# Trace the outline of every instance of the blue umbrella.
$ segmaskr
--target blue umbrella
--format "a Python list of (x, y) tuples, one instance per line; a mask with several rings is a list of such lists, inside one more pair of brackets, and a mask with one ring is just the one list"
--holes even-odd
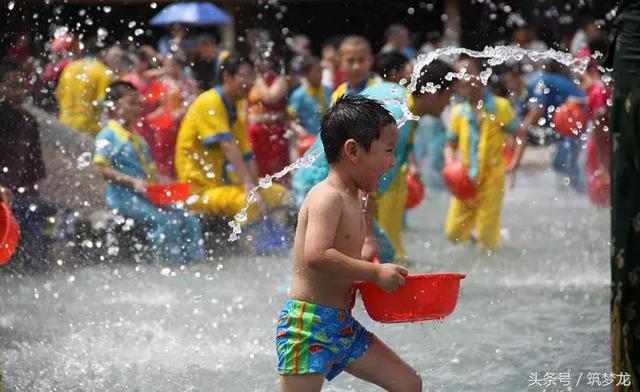
[(157, 26), (168, 25), (176, 23), (195, 25), (216, 25), (225, 24), (230, 21), (230, 17), (218, 7), (211, 3), (203, 2), (186, 2), (182, 3), (175, 3), (166, 7), (150, 20), (150, 24)]

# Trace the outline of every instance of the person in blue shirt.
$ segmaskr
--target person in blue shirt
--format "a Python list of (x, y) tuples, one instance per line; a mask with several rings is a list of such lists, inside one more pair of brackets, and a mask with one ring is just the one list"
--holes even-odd
[[(379, 100), (399, 122), (404, 116), (400, 102), (404, 102), (416, 116), (424, 115), (439, 116), (451, 100), (451, 82), (444, 77), (454, 69), (444, 63), (437, 60), (427, 66), (429, 71), (424, 70), (417, 81), (415, 91), (410, 94), (408, 90), (397, 83), (407, 72), (404, 68), (408, 60), (397, 52), (384, 55), (390, 58), (402, 56), (404, 61), (390, 61), (397, 65), (381, 66), (386, 61), (378, 61), (379, 65), (379, 71), (387, 81), (364, 90), (362, 94)], [(406, 200), (406, 184), (403, 178), (407, 171), (402, 170), (402, 163), (409, 163), (408, 172), (418, 175), (415, 161), (410, 158), (414, 125), (409, 122), (399, 129), (398, 143), (394, 152), (397, 161), (393, 168), (381, 178), (378, 190), (378, 197), (403, 195), (396, 198), (395, 213), (399, 219), (388, 225), (394, 231), (401, 228), (401, 222)], [(314, 144), (305, 154), (305, 159), (317, 154), (316, 159), (312, 165), (299, 169), (294, 175), (292, 183), (292, 194), (297, 205), (300, 206), (305, 196), (314, 185), (326, 178), (329, 169), (320, 138), (318, 138)], [(398, 261), (402, 262), (404, 256), (400, 247), (390, 241), (388, 234), (375, 219), (374, 226), (380, 259), (384, 262)], [(441, 84), (441, 89), (433, 95), (422, 90), (430, 83), (434, 85)], [(391, 211), (394, 204), (383, 199), (381, 206), (383, 210)]]
[(292, 127), (300, 137), (306, 134), (317, 136), (320, 131), (320, 120), (324, 114), (331, 105), (331, 90), (327, 87), (322, 85), (322, 67), (319, 59), (314, 56), (308, 56), (302, 59), (300, 66), (304, 78), (301, 85), (293, 91), (289, 98), (288, 113), (293, 118)]
[(156, 258), (160, 261), (175, 263), (205, 260), (201, 227), (198, 219), (184, 210), (171, 206), (156, 207), (146, 196), (146, 185), (156, 180), (155, 169), (148, 146), (143, 138), (130, 130), (141, 115), (143, 103), (134, 86), (128, 82), (118, 81), (111, 84), (107, 89), (106, 103), (109, 110), (109, 119), (106, 125), (95, 137), (93, 163), (95, 171), (107, 180), (106, 201), (108, 206), (116, 210), (120, 214), (133, 220), (147, 229)]
[[(586, 103), (586, 94), (569, 79), (559, 74), (544, 72), (535, 72), (525, 79), (516, 67), (510, 71), (515, 75), (515, 85), (526, 86), (527, 91), (526, 98), (522, 104), (527, 106), (521, 109), (525, 112), (524, 123), (526, 127), (533, 126), (540, 124), (539, 120), (544, 119), (545, 124), (550, 125), (554, 110), (569, 100)], [(553, 161), (553, 169), (568, 178), (572, 187), (580, 192), (585, 188), (578, 159), (581, 147), (579, 138), (557, 136), (558, 149)]]

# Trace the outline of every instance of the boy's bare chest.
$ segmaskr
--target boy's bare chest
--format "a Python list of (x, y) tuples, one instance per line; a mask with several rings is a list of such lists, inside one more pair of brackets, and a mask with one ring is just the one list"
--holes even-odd
[(352, 247), (359, 252), (365, 239), (366, 231), (366, 225), (364, 213), (358, 208), (356, 209), (350, 209), (342, 215), (340, 224), (335, 237), (337, 240), (349, 248)]

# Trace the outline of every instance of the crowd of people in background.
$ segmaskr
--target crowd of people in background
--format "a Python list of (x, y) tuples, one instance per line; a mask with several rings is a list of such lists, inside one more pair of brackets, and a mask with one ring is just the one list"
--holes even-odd
[[(354, 35), (329, 39), (313, 55), (311, 42), (301, 34), (286, 48), (277, 47), (264, 31), (247, 34), (251, 51), (241, 54), (222, 47), (214, 34), (202, 33), (193, 37), (183, 25), (172, 25), (170, 35), (161, 39), (156, 47), (129, 42), (107, 45), (101, 39), (81, 39), (72, 30), (56, 31), (42, 57), (29, 51), (29, 32), (23, 32), (0, 70), (0, 117), (6, 125), (0, 144), (0, 182), (3, 198), (10, 203), (23, 227), (24, 238), (39, 238), (48, 226), (45, 218), (52, 215), (36, 185), (46, 175), (40, 152), (37, 123), (22, 106), (25, 100), (54, 114), (62, 124), (94, 137), (93, 167), (108, 183), (105, 203), (117, 213), (144, 227), (157, 259), (176, 263), (203, 260), (206, 246), (202, 233), (203, 221), (210, 217), (229, 219), (239, 213), (261, 178), (278, 172), (299, 157), (323, 151), (319, 136), (323, 114), (342, 95), (361, 94), (381, 100), (398, 121), (404, 117), (402, 101), (421, 119), (407, 122), (399, 131), (395, 164), (371, 199), (377, 243), (371, 244), (371, 256), (386, 262), (405, 262), (406, 256), (402, 242), (408, 176), (422, 180), (430, 193), (445, 191), (441, 170), (455, 157), (461, 160), (478, 186), (478, 198), (470, 203), (453, 198), (444, 231), (449, 241), (468, 241), (474, 232), (480, 246), (493, 249), (500, 245), (500, 212), (505, 185), (511, 185), (527, 144), (558, 144), (552, 165), (564, 183), (579, 192), (587, 191), (594, 204), (607, 206), (608, 200), (590, 184), (609, 180), (608, 102), (612, 91), (593, 60), (584, 74), (578, 74), (549, 62), (516, 62), (494, 67), (486, 85), (479, 75), (487, 66), (482, 59), (446, 57), (423, 69), (421, 87), (440, 82), (440, 89), (433, 94), (424, 89), (407, 90), (403, 80), (408, 80), (417, 56), (440, 46), (438, 39), (413, 47), (408, 29), (399, 23), (387, 27), (385, 44), (376, 52), (366, 38)], [(309, 189), (327, 175), (327, 159), (320, 156), (312, 166), (275, 180), (272, 186), (256, 191), (242, 226), (260, 225), (266, 215), (282, 222), (281, 216), (293, 215)], [(590, 126), (586, 138), (561, 137), (551, 131), (553, 111), (566, 101), (575, 101), (589, 108)], [(174, 181), (189, 183), (194, 196), (181, 206), (157, 206), (146, 198), (147, 184)], [(581, 58), (603, 50), (603, 38), (595, 24), (584, 24), (564, 49)], [(512, 44), (531, 50), (547, 50), (530, 28), (523, 24), (514, 31)], [(42, 214), (37, 220), (29, 208), (37, 198)], [(445, 75), (461, 74), (459, 82)]]

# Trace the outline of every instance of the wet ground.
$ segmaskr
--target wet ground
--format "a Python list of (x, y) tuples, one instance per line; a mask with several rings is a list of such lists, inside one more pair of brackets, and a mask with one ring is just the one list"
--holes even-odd
[[(128, 262), (75, 268), (67, 268), (67, 259), (48, 273), (0, 273), (0, 360), (7, 391), (277, 391), (276, 357), (273, 341), (277, 314), (286, 297), (289, 257), (226, 257), (207, 263), (178, 268)], [(406, 242), (413, 272), (452, 271), (465, 273), (457, 309), (446, 321), (393, 325), (377, 324), (369, 319), (358, 300), (355, 316), (418, 370), (425, 382), (425, 391), (542, 391), (542, 387), (529, 387), (532, 372), (571, 372), (574, 385), (583, 371), (583, 382), (572, 390), (589, 390), (584, 379), (587, 373), (610, 371), (609, 318), (608, 210), (591, 207), (585, 197), (563, 188), (551, 172), (534, 171), (520, 177), (517, 187), (506, 195), (503, 217), (504, 248), (490, 255), (469, 246), (450, 246), (441, 233), (448, 199), (433, 196), (410, 215)], [(377, 389), (345, 374), (325, 386), (327, 391), (365, 391)], [(550, 390), (568, 390), (560, 385)]]

